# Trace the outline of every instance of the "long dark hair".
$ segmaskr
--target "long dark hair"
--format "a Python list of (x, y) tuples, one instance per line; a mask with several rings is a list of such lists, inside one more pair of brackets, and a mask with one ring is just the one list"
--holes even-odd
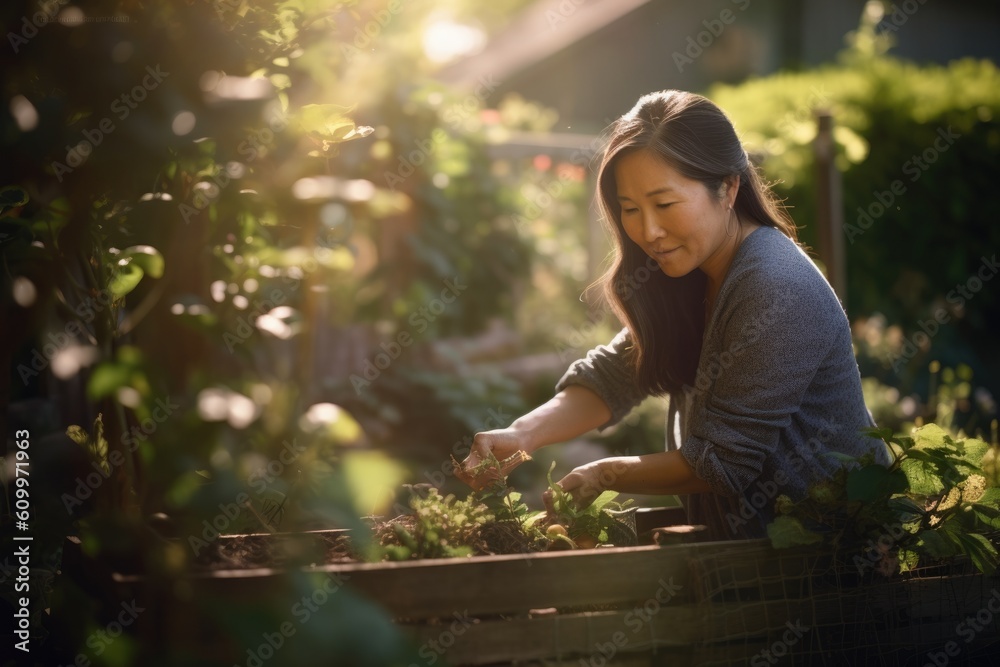
[(739, 187), (733, 207), (739, 220), (752, 220), (779, 230), (794, 241), (798, 240), (794, 224), (749, 159), (729, 119), (720, 108), (703, 96), (682, 91), (669, 90), (643, 95), (632, 109), (613, 124), (598, 174), (598, 202), (603, 218), (617, 244), (613, 263), (600, 281), (611, 308), (632, 334), (633, 346), (630, 356), (638, 388), (653, 394), (676, 391), (684, 384), (693, 384), (701, 350), (706, 276), (699, 270), (678, 278), (667, 277), (644, 251), (627, 236), (622, 224), (614, 166), (623, 155), (639, 149), (649, 149), (686, 178), (702, 182), (712, 196), (720, 199), (725, 179), (739, 175)]

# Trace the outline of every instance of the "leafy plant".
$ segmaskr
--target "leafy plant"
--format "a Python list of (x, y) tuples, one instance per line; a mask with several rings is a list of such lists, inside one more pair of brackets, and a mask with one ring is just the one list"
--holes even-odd
[[(1000, 526), (1000, 489), (992, 472), (996, 453), (981, 439), (954, 437), (934, 423), (915, 429), (910, 436), (896, 436), (888, 429), (873, 429), (868, 433), (883, 440), (894, 456), (890, 466), (877, 465), (872, 454), (857, 458), (831, 453), (844, 464), (832, 480), (813, 485), (806, 498), (796, 503), (783, 494), (776, 499), (776, 518), (768, 527), (768, 535), (776, 549), (825, 542), (848, 553), (860, 548), (862, 552), (851, 559), (860, 573), (872, 568), (887, 576), (898, 570), (905, 572), (924, 562), (966, 555), (982, 573), (992, 572), (1000, 562), (995, 542)], [(984, 463), (992, 470), (984, 476)]]
[(456, 462), (456, 471), (460, 470), (467, 483), (480, 482), (464, 501), (452, 495), (442, 497), (434, 486), (422, 491), (411, 487), (410, 506), (412, 513), (378, 525), (376, 531), (381, 547), (376, 552), (376, 558), (395, 560), (465, 556), (475, 553), (508, 553), (573, 548), (588, 548), (603, 544), (629, 545), (636, 542), (635, 532), (621, 518), (633, 501), (616, 502), (617, 492), (604, 492), (587, 508), (577, 509), (570, 494), (553, 483), (551, 468), (547, 479), (555, 499), (555, 515), (531, 510), (522, 500), (521, 494), (507, 485), (506, 474), (527, 456), (522, 451), (502, 461), (490, 454), (472, 470), (466, 471)]
[(512, 469), (514, 463), (530, 459), (527, 455), (520, 451), (501, 462), (490, 452), (487, 458), (476, 467), (473, 473), (473, 477), (487, 476), (491, 481), (476, 494), (479, 500), (491, 510), (498, 521), (513, 521), (523, 526), (530, 521), (536, 520), (542, 513), (533, 511), (521, 500), (522, 494), (508, 486), (504, 472)]
[(570, 492), (565, 491), (554, 482), (552, 478), (555, 462), (553, 462), (547, 474), (548, 485), (552, 494), (554, 510), (559, 521), (566, 525), (569, 537), (579, 546), (595, 546), (599, 544), (627, 544), (636, 542), (634, 530), (630, 533), (618, 514), (627, 510), (634, 501), (630, 499), (622, 503), (615, 501), (618, 493), (614, 491), (604, 491), (589, 505), (581, 510), (577, 508)]
[(471, 495), (462, 501), (451, 494), (442, 497), (436, 488), (432, 487), (425, 493), (412, 492), (409, 503), (413, 514), (400, 520), (389, 522), (380, 528), (381, 555), (390, 560), (403, 560), (425, 558), (444, 558), (468, 556), (474, 552), (474, 545), (481, 541), (480, 532), (483, 525), (495, 518), (486, 506)]

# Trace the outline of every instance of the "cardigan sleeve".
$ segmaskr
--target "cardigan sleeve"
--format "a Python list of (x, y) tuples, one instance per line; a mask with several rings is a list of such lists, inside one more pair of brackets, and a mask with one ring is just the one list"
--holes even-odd
[(556, 393), (570, 385), (580, 385), (592, 390), (605, 402), (612, 414), (611, 418), (596, 430), (602, 431), (617, 423), (647, 396), (635, 387), (634, 374), (628, 363), (626, 355), (632, 344), (631, 333), (624, 327), (607, 345), (600, 345), (589, 351), (585, 357), (572, 363), (556, 385)]
[(692, 392), (703, 392), (703, 417), (693, 420), (680, 451), (698, 476), (709, 483), (715, 492), (727, 496), (739, 496), (760, 477), (766, 460), (776, 453), (783, 433), (800, 407), (820, 367), (831, 352), (838, 330), (843, 327), (843, 312), (833, 295), (820, 292), (825, 288), (814, 281), (766, 280), (759, 282), (745, 275), (740, 287), (732, 291), (717, 325), (723, 327), (720, 349), (702, 359)]

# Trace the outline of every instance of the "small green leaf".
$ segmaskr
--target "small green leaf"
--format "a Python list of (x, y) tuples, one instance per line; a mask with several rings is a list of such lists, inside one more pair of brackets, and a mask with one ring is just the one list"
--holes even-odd
[(109, 292), (117, 299), (121, 299), (135, 289), (141, 280), (144, 274), (143, 270), (139, 264), (132, 261), (128, 261), (124, 264), (119, 264), (117, 268), (117, 273), (108, 286)]
[(912, 550), (900, 549), (897, 555), (901, 574), (912, 570), (916, 568), (919, 562), (919, 553)]
[(89, 437), (85, 430), (79, 425), (70, 425), (66, 431), (66, 435), (73, 441), (82, 446), (86, 446), (89, 440)]
[(148, 245), (137, 245), (124, 249), (119, 256), (120, 259), (127, 258), (131, 258), (131, 264), (139, 267), (146, 274), (155, 279), (161, 278), (164, 271), (164, 258), (156, 248)]
[(808, 530), (798, 519), (785, 515), (777, 516), (774, 521), (767, 526), (767, 533), (773, 547), (778, 549), (815, 544), (821, 542), (823, 538), (821, 534)]
[(979, 571), (985, 574), (990, 574), (998, 567), (998, 554), (996, 548), (982, 535), (975, 533), (959, 532), (954, 534), (954, 538), (959, 544), (964, 552), (972, 561)]
[(352, 109), (332, 104), (309, 104), (302, 107), (298, 114), (298, 120), (303, 130), (309, 134), (326, 141), (341, 141), (355, 129), (355, 123), (344, 114)]
[(891, 441), (895, 435), (891, 428), (886, 427), (884, 428), (867, 428), (862, 430), (863, 433), (872, 437), (887, 441)]
[(908, 484), (905, 476), (898, 471), (892, 471), (880, 465), (871, 465), (852, 470), (848, 473), (846, 488), (848, 500), (868, 503), (882, 497), (888, 497), (906, 490)]
[(991, 529), (1000, 529), (1000, 511), (992, 507), (983, 506), (978, 504), (972, 504), (973, 513), (977, 521)]
[(905, 496), (892, 498), (887, 502), (890, 509), (901, 514), (915, 516), (922, 516), (925, 512), (923, 507), (915, 503), (909, 498)]
[(87, 393), (89, 398), (96, 400), (115, 393), (120, 388), (129, 384), (133, 370), (129, 366), (114, 362), (105, 362), (95, 369), (88, 384)]
[(944, 558), (952, 556), (958, 553), (956, 546), (951, 540), (946, 537), (943, 530), (925, 530), (920, 533), (919, 547), (932, 558)]
[(1000, 487), (988, 487), (981, 497), (976, 502), (976, 504), (989, 506), (995, 508), (1000, 509)]
[(592, 513), (597, 514), (601, 512), (606, 506), (617, 498), (618, 492), (610, 490), (605, 490), (591, 503)]

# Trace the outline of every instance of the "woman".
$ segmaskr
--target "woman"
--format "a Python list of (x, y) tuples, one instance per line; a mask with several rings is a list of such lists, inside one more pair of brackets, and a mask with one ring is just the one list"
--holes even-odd
[(466, 471), (490, 451), (501, 459), (612, 426), (648, 395), (669, 394), (666, 452), (603, 459), (578, 467), (558, 482), (584, 505), (605, 489), (634, 493), (683, 495), (690, 523), (704, 524), (717, 539), (762, 537), (773, 516), (774, 499), (780, 494), (802, 499), (812, 483), (830, 478), (841, 464), (828, 452), (858, 456), (872, 452), (880, 462), (889, 463), (883, 443), (861, 432), (874, 425), (864, 401), (846, 313), (824, 277), (797, 244), (795, 226), (756, 172), (725, 113), (704, 97), (678, 90), (648, 94), (613, 125), (598, 175), (599, 205), (616, 242), (615, 261), (603, 280), (608, 302), (625, 327), (613, 340), (572, 364), (557, 384), (555, 397), (504, 429), (477, 433)]

